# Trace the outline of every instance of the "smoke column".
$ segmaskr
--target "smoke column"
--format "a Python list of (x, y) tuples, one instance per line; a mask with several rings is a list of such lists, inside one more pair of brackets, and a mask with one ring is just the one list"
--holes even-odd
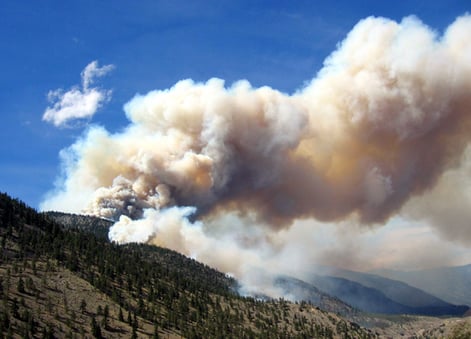
[[(447, 171), (460, 167), (463, 155), (471, 140), (471, 16), (467, 15), (456, 19), (441, 36), (412, 16), (399, 23), (383, 18), (368, 18), (359, 22), (326, 61), (316, 77), (296, 93), (288, 95), (268, 87), (254, 88), (245, 80), (227, 87), (221, 79), (212, 79), (203, 84), (184, 79), (167, 90), (158, 90), (134, 97), (124, 108), (130, 124), (122, 133), (110, 134), (101, 127), (91, 127), (85, 135), (62, 154), (64, 175), (56, 190), (47, 197), (40, 208), (82, 212), (118, 220), (110, 231), (110, 239), (119, 242), (147, 242), (166, 246), (197, 258), (228, 272), (243, 274), (248, 268), (240, 262), (260, 263), (280, 250), (280, 236), (297, 220), (310, 218), (324, 222), (339, 222), (353, 220), (362, 225), (382, 224), (397, 213), (413, 197), (419, 198), (433, 189)], [(461, 232), (468, 237), (465, 241), (471, 242), (470, 232)]]

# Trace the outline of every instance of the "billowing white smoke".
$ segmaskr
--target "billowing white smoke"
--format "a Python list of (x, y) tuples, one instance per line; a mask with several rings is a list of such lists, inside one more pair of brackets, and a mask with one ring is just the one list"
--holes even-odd
[[(63, 153), (65, 177), (42, 205), (42, 209), (80, 211), (119, 220), (110, 231), (110, 239), (122, 243), (133, 241), (155, 243), (175, 249), (240, 277), (252, 266), (263, 266), (280, 270), (273, 253), (282, 253), (286, 258), (286, 241), (281, 236), (295, 220), (311, 218), (327, 222), (356, 219), (361, 225), (383, 223), (400, 210), (410, 197), (418, 197), (433, 189), (444, 173), (459, 166), (463, 153), (471, 140), (471, 15), (458, 18), (441, 37), (414, 18), (406, 18), (400, 23), (380, 18), (368, 18), (359, 22), (329, 58), (316, 78), (294, 95), (287, 95), (268, 87), (252, 88), (247, 81), (240, 81), (227, 88), (222, 80), (212, 79), (205, 83), (184, 80), (167, 90), (160, 90), (137, 96), (124, 107), (131, 124), (122, 133), (110, 134), (101, 127), (91, 127), (83, 138)], [(463, 242), (471, 243), (471, 234), (466, 223), (462, 223), (464, 237)], [(447, 236), (443, 219), (435, 224)]]

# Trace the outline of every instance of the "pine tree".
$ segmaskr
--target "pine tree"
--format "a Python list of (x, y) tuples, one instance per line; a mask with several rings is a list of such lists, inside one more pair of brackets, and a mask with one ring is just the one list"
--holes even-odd
[(124, 320), (123, 313), (121, 307), (119, 309), (119, 315), (118, 317), (119, 321), (123, 322)]
[(158, 339), (159, 337), (159, 330), (157, 322), (156, 324), (155, 322), (154, 327), (153, 339)]
[(108, 325), (109, 311), (109, 306), (107, 305), (106, 304), (103, 311), (103, 315), (102, 324), (105, 329), (108, 329)]
[(138, 338), (136, 329), (133, 327), (132, 332), (132, 334), (131, 339), (136, 339)]
[(91, 325), (92, 329), (92, 334), (94, 337), (99, 339), (102, 338), (101, 329), (98, 323), (96, 322), (95, 317), (92, 317)]
[(20, 277), (18, 281), (17, 288), (18, 292), (21, 293), (25, 293), (25, 285), (23, 279)]
[(83, 315), (86, 311), (87, 304), (86, 301), (84, 299), (82, 299), (80, 305), (80, 310), (82, 313)]

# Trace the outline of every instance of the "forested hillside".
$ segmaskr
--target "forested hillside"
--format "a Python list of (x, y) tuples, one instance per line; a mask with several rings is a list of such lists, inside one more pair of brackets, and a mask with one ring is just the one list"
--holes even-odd
[(366, 338), (377, 336), (370, 330), (365, 329), (334, 314), (323, 311), (305, 302), (293, 303), (283, 300), (273, 300), (263, 301), (238, 295), (236, 281), (219, 272), (170, 250), (142, 245), (118, 246), (95, 234), (84, 231), (82, 227), (63, 227), (46, 214), (41, 214), (5, 194), (0, 194), (0, 235), (1, 239), (0, 274), (1, 278), (0, 333), (5, 337), (63, 338), (100, 337), (128, 337), (245, 338), (258, 337), (262, 338), (333, 337)]
[(44, 213), (48, 218), (57, 223), (65, 230), (76, 230), (94, 234), (99, 238), (108, 239), (109, 226), (113, 225), (113, 221), (92, 216), (88, 215), (81, 215), (58, 212), (49, 211)]

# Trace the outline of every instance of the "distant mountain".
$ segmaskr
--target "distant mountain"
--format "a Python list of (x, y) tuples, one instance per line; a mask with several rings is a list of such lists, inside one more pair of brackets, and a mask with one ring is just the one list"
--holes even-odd
[[(456, 306), (445, 303), (445, 308), (436, 309), (432, 306), (428, 307), (410, 307), (393, 302), (386, 297), (379, 291), (345, 279), (332, 277), (318, 276), (317, 283), (309, 283), (292, 277), (282, 276), (275, 279), (275, 287), (281, 288), (289, 297), (298, 300), (300, 309), (308, 309), (310, 304), (306, 305), (305, 301), (317, 306), (322, 310), (328, 310), (364, 327), (370, 328), (377, 338), (471, 338), (471, 317), (465, 318), (448, 318), (444, 317), (436, 318), (429, 315), (456, 313), (457, 316), (466, 316), (463, 312), (467, 307)], [(343, 291), (345, 298), (366, 309), (370, 312), (382, 310), (383, 313), (368, 314), (355, 307), (348, 305), (345, 300), (328, 295), (320, 289), (320, 285), (326, 286), (322, 283), (327, 283), (331, 285), (331, 290), (336, 292)], [(360, 295), (368, 299), (361, 302)], [(444, 305), (442, 300), (438, 305)], [(336, 289), (332, 287), (337, 284)]]
[(342, 278), (327, 276), (319, 276), (317, 275), (311, 278), (310, 282), (323, 291), (338, 298), (343, 301), (365, 312), (391, 314), (401, 314), (410, 313), (410, 310), (404, 305), (399, 304), (388, 298), (381, 292), (373, 288), (366, 287), (356, 282)]
[(388, 278), (398, 280), (420, 289), (436, 296), (450, 303), (471, 305), (471, 264), (468, 265), (452, 267), (445, 267), (432, 269), (412, 271), (380, 270), (372, 271), (376, 274)]
[(283, 294), (291, 299), (301, 301), (307, 301), (320, 308), (327, 311), (336, 313), (348, 318), (358, 313), (359, 311), (353, 307), (347, 304), (338, 298), (332, 296), (320, 290), (315, 286), (299, 279), (286, 276), (280, 276), (275, 279), (274, 286), (282, 290)]
[(373, 288), (380, 291), (387, 297), (392, 300), (403, 305), (422, 308), (431, 307), (449, 307), (450, 303), (444, 301), (429, 293), (400, 281), (387, 278), (378, 275), (342, 269), (327, 267), (323, 267), (316, 272), (322, 272), (322, 274), (346, 279), (362, 284), (363, 286)]
[[(326, 293), (336, 297), (345, 302), (363, 311), (374, 313), (393, 314), (410, 314), (440, 316), (448, 315), (457, 316), (461, 316), (468, 310), (468, 306), (458, 306), (450, 304), (432, 296), (427, 296), (427, 294), (417, 289), (409, 288), (405, 284), (391, 280), (381, 279), (377, 279), (367, 276), (360, 279), (361, 274), (357, 272), (360, 276), (356, 277), (358, 280), (365, 280), (367, 286), (355, 281), (339, 277), (315, 275), (308, 281), (314, 286)], [(408, 296), (411, 301), (404, 301)]]

